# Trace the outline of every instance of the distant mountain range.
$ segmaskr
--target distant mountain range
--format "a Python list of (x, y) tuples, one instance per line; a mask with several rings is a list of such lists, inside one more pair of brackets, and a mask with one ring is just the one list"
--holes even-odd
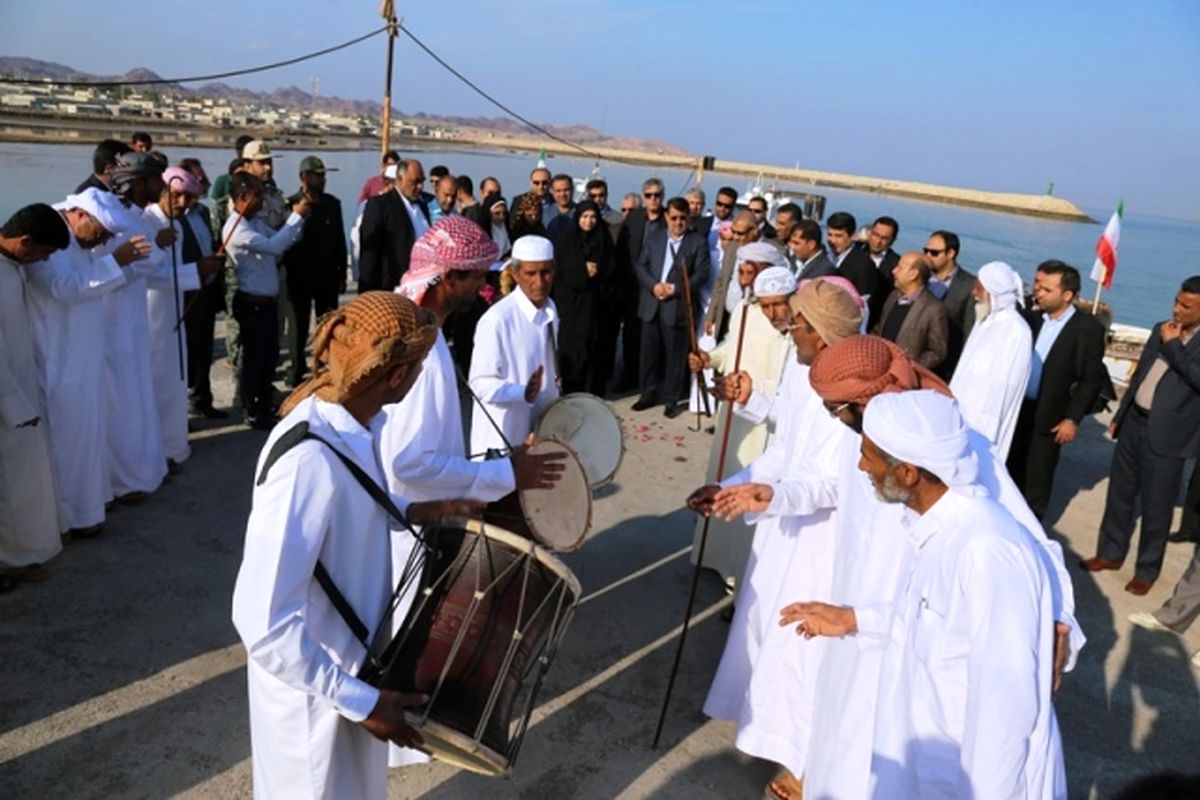
[[(220, 82), (209, 82), (190, 88), (177, 83), (169, 83), (130, 88), (145, 91), (168, 91), (177, 94), (293, 108), (304, 108), (341, 113), (358, 113), (374, 116), (381, 115), (382, 104), (373, 100), (347, 99), (333, 96), (313, 95), (293, 85), (268, 92), (258, 92), (229, 86)], [(146, 67), (137, 67), (122, 75), (95, 75), (61, 64), (23, 57), (0, 56), (0, 81), (8, 79), (67, 81), (128, 81), (161, 80), (161, 76)], [(577, 144), (639, 149), (672, 154), (684, 154), (679, 148), (656, 140), (624, 137), (613, 137), (584, 124), (560, 126), (539, 123), (547, 130)], [(417, 112), (404, 112), (393, 107), (393, 118), (479, 129), (514, 135), (537, 135), (535, 131), (520, 123), (505, 117), (446, 117)]]

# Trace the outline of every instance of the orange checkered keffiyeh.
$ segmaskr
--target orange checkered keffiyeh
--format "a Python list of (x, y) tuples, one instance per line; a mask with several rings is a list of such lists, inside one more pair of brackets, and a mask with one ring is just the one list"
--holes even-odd
[(814, 390), (826, 403), (850, 403), (865, 404), (877, 394), (914, 389), (930, 389), (952, 397), (950, 389), (943, 381), (927, 369), (910, 358), (904, 350), (892, 342), (878, 336), (854, 335), (821, 350), (813, 361), (810, 371), (810, 381)]
[(422, 360), (434, 343), (438, 329), (435, 314), (392, 292), (372, 291), (361, 294), (348, 304), (323, 316), (311, 337), (313, 376), (297, 388), (281, 407), (280, 415), (284, 416), (311, 394), (327, 402), (344, 403), (366, 385), (364, 379), (378, 371)]

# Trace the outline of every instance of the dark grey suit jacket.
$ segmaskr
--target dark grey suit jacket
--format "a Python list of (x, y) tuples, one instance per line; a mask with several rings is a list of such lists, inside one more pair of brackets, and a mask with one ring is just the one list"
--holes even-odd
[(690, 283), (694, 317), (698, 320), (701, 310), (699, 306), (699, 289), (706, 281), (711, 267), (707, 239), (694, 232), (685, 232), (665, 281), (675, 286), (675, 293), (667, 300), (659, 300), (653, 296), (652, 288), (661, 281), (661, 270), (668, 251), (668, 236), (666, 230), (658, 230), (649, 236), (633, 271), (640, 285), (638, 308), (638, 317), (645, 322), (655, 321), (656, 315), (661, 315), (665, 324), (677, 327), (684, 326), (687, 320), (683, 304), (685, 293), (683, 283), (683, 270), (686, 266)]
[(938, 375), (948, 380), (953, 373), (975, 320), (974, 302), (972, 296), (976, 276), (960, 265), (942, 301), (946, 310), (949, 323), (949, 339), (947, 357), (936, 371)]
[(823, 249), (807, 264), (803, 266), (798, 276), (798, 280), (804, 280), (837, 274), (837, 270), (829, 259)]
[[(900, 327), (895, 343), (903, 349), (915, 360), (929, 369), (935, 369), (944, 359), (947, 351), (948, 329), (946, 309), (926, 287), (917, 297)], [(885, 321), (897, 306), (900, 292), (894, 289), (885, 303), (879, 320), (873, 327), (873, 333), (881, 336)]]
[(1167, 362), (1169, 369), (1162, 377), (1154, 394), (1148, 422), (1150, 443), (1155, 453), (1163, 456), (1189, 458), (1200, 456), (1200, 336), (1194, 335), (1186, 346), (1178, 339), (1163, 344), (1161, 336), (1161, 322), (1154, 327), (1140, 359), (1130, 384), (1113, 419), (1119, 437), (1121, 427), (1128, 415), (1137, 391), (1151, 366), (1160, 356)]

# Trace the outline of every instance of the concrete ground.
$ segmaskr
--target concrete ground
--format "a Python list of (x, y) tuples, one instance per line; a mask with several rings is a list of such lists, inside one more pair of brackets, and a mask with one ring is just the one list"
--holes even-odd
[[(0, 689), (0, 792), (5, 797), (249, 797), (251, 785), (243, 652), (228, 617), (250, 497), (253, 463), (266, 435), (237, 425), (200, 421), (185, 468), (142, 505), (116, 507), (101, 539), (71, 543), (51, 566), (48, 579), (0, 597), (0, 642), (4, 677)], [(757, 798), (774, 768), (739, 755), (731, 746), (732, 725), (709, 721), (699, 711), (728, 629), (718, 616), (726, 601), (716, 575), (704, 574), (662, 743), (656, 751), (650, 745), (692, 577), (688, 555), (695, 520), (681, 501), (702, 479), (713, 437), (688, 430), (695, 417), (665, 420), (658, 409), (633, 414), (628, 399), (613, 404), (627, 428), (625, 460), (615, 482), (596, 498), (592, 538), (584, 548), (563, 558), (582, 583), (584, 597), (545, 683), (513, 778), (485, 779), (436, 763), (392, 771), (389, 787), (393, 798)], [(1187, 659), (1200, 645), (1200, 629), (1181, 638), (1133, 628), (1125, 619), (1130, 610), (1155, 608), (1165, 600), (1191, 556), (1191, 546), (1172, 544), (1161, 579), (1147, 598), (1134, 598), (1121, 590), (1132, 569), (1096, 576), (1077, 570), (1077, 558), (1093, 554), (1112, 446), (1098, 421), (1087, 421), (1077, 443), (1065, 449), (1049, 523), (1068, 554), (1081, 621), (1090, 641), (1055, 701), (1063, 734), (1072, 797), (1108, 797), (1133, 777), (1163, 769), (1197, 770), (1198, 671)], [(231, 375), (221, 360), (214, 367), (219, 406), (232, 398)]]

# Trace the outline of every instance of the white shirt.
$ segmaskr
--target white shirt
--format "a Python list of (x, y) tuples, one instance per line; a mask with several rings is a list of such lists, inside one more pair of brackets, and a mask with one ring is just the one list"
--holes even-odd
[(276, 231), (259, 217), (243, 218), (236, 213), (231, 214), (226, 222), (222, 232), (223, 239), (228, 240), (226, 252), (233, 262), (237, 278), (239, 291), (266, 297), (276, 297), (279, 292), (278, 260), (301, 236), (304, 218), (293, 211), (287, 218), (283, 227)]
[(401, 193), (397, 192), (402, 200), (413, 227), (414, 231), (414, 240), (419, 239), (430, 226), (429, 222), (418, 206), (418, 205), (411, 202)]
[[(534, 305), (518, 286), (484, 313), (477, 326), (468, 384), (481, 402), (473, 407), (470, 440), (470, 457), (481, 457), (488, 449), (503, 450), (520, 445), (531, 431), (538, 416), (559, 394), (554, 353), (559, 319), (554, 301), (548, 298), (540, 309)], [(532, 405), (525, 400), (525, 387), (538, 367), (544, 367), (541, 388)], [(497, 432), (492, 422), (499, 427), (503, 435)]]
[(992, 443), (1001, 461), (1007, 458), (1031, 370), (1032, 336), (1029, 327), (1016, 308), (1010, 306), (990, 313), (972, 328), (950, 384), (964, 420)]
[[(839, 267), (845, 258), (854, 247), (853, 243), (839, 254), (834, 254), (832, 260), (835, 267)], [(833, 253), (832, 248), (829, 252)]]
[(1075, 313), (1075, 308), (1073, 304), (1069, 304), (1066, 309), (1057, 319), (1053, 318), (1047, 313), (1043, 313), (1043, 322), (1034, 345), (1034, 352), (1031, 364), (1031, 372), (1025, 396), (1031, 400), (1036, 400), (1040, 391), (1040, 387), (1045, 361), (1054, 343), (1066, 324)]
[[(902, 523), (915, 552), (898, 597), (883, 660), (872, 766), (875, 798), (947, 797), (1000, 798), (1066, 797), (1061, 748), (1051, 697), (1054, 629), (1050, 586), (1035, 543), (1004, 509), (980, 493), (974, 497), (951, 489), (921, 517), (907, 510)], [(881, 531), (876, 535), (896, 535), (896, 531)]]
[(232, 620), (247, 651), (254, 794), (258, 798), (386, 797), (387, 747), (356, 724), (368, 716), (378, 700), (378, 690), (355, 677), (367, 655), (312, 574), (318, 558), (368, 631), (381, 626), (393, 584), (387, 513), (364, 492), (346, 467), (323, 442), (302, 441), (277, 460), (260, 486), (257, 482), (265, 458), (281, 435), (302, 421), (383, 486), (375, 439), (385, 419), (379, 414), (366, 429), (344, 407), (308, 397), (273, 429), (257, 462), (243, 558), (233, 594)]
[(676, 239), (668, 238), (667, 246), (665, 249), (663, 262), (660, 272), (660, 282), (667, 282), (669, 273), (674, 265), (679, 248), (684, 237)]

